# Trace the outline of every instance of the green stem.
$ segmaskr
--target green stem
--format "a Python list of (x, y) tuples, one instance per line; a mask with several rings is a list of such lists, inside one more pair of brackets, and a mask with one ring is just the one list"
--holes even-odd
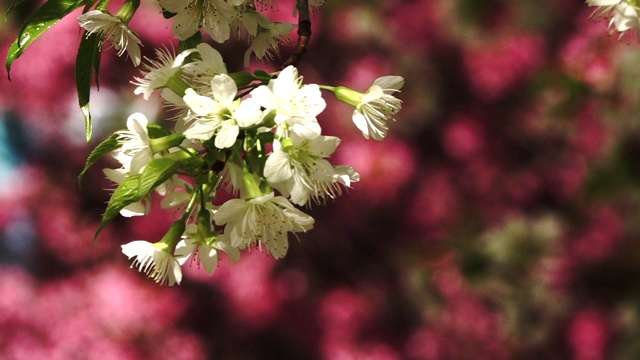
[(248, 171), (247, 167), (244, 167), (243, 170), (243, 179), (242, 177), (244, 187), (246, 192), (245, 197), (248, 199), (252, 199), (257, 198), (263, 196), (263, 194), (259, 187), (257, 182), (255, 176)]
[(179, 74), (175, 74), (174, 76), (170, 77), (167, 81), (165, 85), (166, 88), (168, 88), (176, 94), (182, 98), (185, 94), (186, 90), (192, 87), (182, 79)]
[(318, 85), (320, 89), (329, 91), (334, 92), (335, 92), (336, 88), (336, 87), (331, 86), (327, 85)]
[(186, 218), (183, 216), (182, 218), (172, 223), (170, 227), (163, 237), (160, 241), (154, 244), (155, 247), (167, 252), (173, 254), (176, 246), (180, 240), (186, 228)]
[(201, 194), (201, 188), (198, 188), (192, 195), (190, 199), (180, 220), (181, 221), (185, 223), (191, 213), (192, 212), (199, 194)]
[(128, 23), (131, 19), (135, 13), (140, 4), (140, 0), (127, 0), (123, 5), (115, 16), (122, 20), (124, 23)]
[(150, 139), (149, 144), (151, 149), (153, 153), (158, 153), (158, 152), (170, 149), (170, 148), (179, 146), (185, 138), (185, 136), (177, 133), (173, 133), (173, 134), (159, 138), (154, 139)]

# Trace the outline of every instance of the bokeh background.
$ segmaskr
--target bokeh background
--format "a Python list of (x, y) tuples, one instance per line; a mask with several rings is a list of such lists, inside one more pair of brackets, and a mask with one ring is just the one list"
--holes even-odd
[[(160, 287), (131, 268), (119, 245), (138, 239), (158, 241), (173, 219), (155, 205), (151, 217), (115, 220), (93, 244), (92, 237), (113, 186), (105, 180), (100, 168), (116, 165), (106, 159), (90, 170), (80, 188), (76, 179), (90, 150), (115, 130), (123, 128), (128, 114), (137, 111), (166, 124), (157, 96), (148, 101), (133, 95), (131, 81), (138, 71), (111, 49), (103, 55), (99, 89), (92, 96), (95, 131), (92, 143), (84, 143), (84, 125), (74, 92), (74, 64), (80, 32), (74, 14), (57, 24), (14, 63), (11, 81), (0, 77), (0, 359), (369, 359), (384, 360), (407, 359), (640, 359), (640, 46), (634, 37), (608, 35), (607, 22), (589, 20), (592, 11), (580, 0), (348, 0), (331, 0), (313, 15), (314, 31), (310, 48), (299, 67), (307, 83), (342, 84), (364, 91), (380, 74), (404, 75), (403, 107), (385, 142), (365, 141), (350, 121), (350, 108), (327, 95), (328, 109), (319, 117), (324, 133), (343, 138), (333, 162), (353, 165), (363, 178), (345, 196), (329, 204), (306, 209), (317, 219), (314, 230), (292, 239), (288, 257), (278, 261), (259, 251), (245, 253), (237, 265), (224, 258), (212, 277), (193, 263), (179, 287)], [(143, 53), (151, 57), (156, 46), (171, 44), (170, 22), (161, 18), (156, 2), (145, 1), (130, 25), (144, 41)], [(0, 46), (3, 58), (21, 22), (37, 5), (29, 0), (0, 25)], [(240, 70), (245, 44), (232, 42), (219, 47), (231, 71)], [(292, 1), (280, 1), (271, 17), (291, 20)], [(276, 70), (277, 61), (259, 65)]]

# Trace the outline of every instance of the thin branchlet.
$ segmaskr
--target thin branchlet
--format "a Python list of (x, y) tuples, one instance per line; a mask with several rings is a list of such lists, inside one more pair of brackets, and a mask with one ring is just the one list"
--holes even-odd
[(282, 67), (284, 68), (290, 65), (297, 66), (303, 55), (306, 51), (308, 46), (312, 31), (311, 30), (311, 22), (309, 14), (309, 0), (296, 0), (296, 7), (298, 14), (298, 40), (296, 46), (288, 59), (284, 63)]

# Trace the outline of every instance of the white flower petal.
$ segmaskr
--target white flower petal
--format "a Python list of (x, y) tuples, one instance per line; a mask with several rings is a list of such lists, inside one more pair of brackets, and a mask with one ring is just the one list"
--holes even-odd
[(609, 6), (618, 4), (621, 0), (587, 0), (587, 4), (590, 6)]
[(368, 140), (370, 138), (369, 129), (367, 124), (367, 120), (364, 115), (357, 110), (355, 110), (352, 116), (352, 120), (356, 126), (362, 133), (364, 137)]
[(234, 112), (233, 116), (237, 123), (241, 128), (245, 128), (253, 126), (258, 124), (262, 121), (263, 113), (257, 100), (250, 98), (243, 100), (238, 107)]
[(277, 183), (285, 181), (292, 177), (292, 173), (289, 155), (283, 151), (277, 151), (269, 155), (265, 163), (264, 174), (265, 178), (271, 183)]
[(237, 87), (235, 81), (231, 77), (226, 74), (221, 74), (214, 77), (211, 81), (211, 86), (214, 100), (215, 100), (227, 107), (233, 102), (235, 97), (237, 93)]
[(215, 139), (214, 144), (217, 148), (222, 149), (228, 148), (232, 146), (235, 142), (238, 136), (239, 132), (239, 127), (236, 125), (230, 123), (230, 121), (224, 121)]
[(182, 240), (178, 243), (174, 252), (176, 259), (181, 266), (183, 265), (190, 259), (197, 247), (197, 246), (190, 237)]
[(219, 74), (227, 72), (226, 66), (223, 59), (221, 54), (215, 49), (207, 43), (199, 43), (196, 47), (202, 58), (202, 62), (206, 65), (207, 69), (215, 73), (219, 73)]
[(637, 27), (640, 23), (637, 12), (632, 6), (628, 4), (623, 2), (616, 6), (614, 12), (613, 16), (612, 21), (617, 31), (622, 32), (626, 31), (632, 28)]
[(286, 101), (291, 100), (300, 89), (300, 85), (298, 82), (298, 72), (295, 67), (290, 65), (283, 69), (275, 80), (272, 81), (273, 87), (273, 93), (277, 95), (281, 100)]
[(126, 217), (143, 216), (147, 214), (148, 212), (148, 207), (147, 207), (141, 202), (137, 202), (130, 204), (123, 208), (119, 212), (121, 216)]
[(227, 201), (222, 205), (217, 210), (213, 216), (213, 220), (215, 221), (215, 224), (220, 226), (225, 224), (231, 220), (237, 217), (241, 214), (245, 212), (247, 205), (244, 200), (236, 199), (232, 199)]
[(199, 30), (201, 18), (201, 15), (198, 11), (191, 7), (187, 6), (187, 7), (180, 10), (179, 9), (173, 21), (173, 35), (179, 40), (185, 41), (189, 38)]
[(203, 116), (214, 113), (219, 111), (219, 107), (217, 103), (212, 99), (208, 97), (199, 95), (193, 89), (189, 88), (185, 92), (183, 99), (185, 103), (194, 113), (198, 115)]
[(216, 249), (210, 246), (206, 245), (200, 245), (198, 255), (199, 255), (199, 259), (201, 263), (204, 267), (208, 274), (213, 274), (218, 262), (218, 254)]
[(259, 105), (267, 109), (273, 109), (277, 106), (278, 100), (275, 95), (269, 87), (265, 85), (261, 85), (255, 89), (250, 93), (251, 98), (255, 100)]
[(404, 78), (400, 76), (384, 76), (375, 80), (373, 84), (382, 88), (382, 89), (389, 90), (399, 91), (404, 84)]
[(340, 143), (340, 138), (332, 136), (319, 136), (309, 140), (309, 145), (310, 151), (315, 155), (323, 158), (329, 156), (334, 153), (337, 147)]

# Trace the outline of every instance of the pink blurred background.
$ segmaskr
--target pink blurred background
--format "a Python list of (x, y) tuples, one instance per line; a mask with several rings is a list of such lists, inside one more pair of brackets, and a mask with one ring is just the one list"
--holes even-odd
[[(137, 239), (157, 241), (173, 219), (157, 207), (148, 218), (116, 219), (93, 245), (92, 238), (112, 188), (99, 169), (114, 165), (105, 159), (90, 171), (79, 189), (76, 179), (90, 150), (113, 131), (122, 128), (129, 113), (140, 111), (162, 123), (158, 97), (147, 101), (133, 95), (130, 81), (137, 72), (111, 49), (103, 55), (99, 91), (93, 92), (94, 141), (84, 143), (84, 125), (74, 91), (74, 62), (80, 35), (74, 15), (59, 22), (14, 63), (11, 80), (0, 78), (0, 359), (421, 359), (640, 359), (640, 116), (640, 45), (636, 40), (607, 35), (606, 21), (590, 21), (591, 10), (580, 0), (437, 0), (349, 1), (331, 0), (313, 15), (314, 30), (310, 47), (299, 68), (306, 82), (348, 86), (364, 91), (379, 75), (396, 74), (407, 79), (401, 95), (404, 105), (385, 142), (365, 141), (350, 121), (350, 108), (327, 95), (328, 109), (319, 117), (324, 133), (343, 138), (332, 162), (353, 165), (363, 178), (342, 199), (308, 210), (317, 220), (313, 231), (292, 239), (288, 256), (279, 262), (260, 252), (245, 253), (237, 265), (224, 258), (212, 277), (193, 263), (179, 288), (161, 287), (130, 268), (119, 245)], [(169, 43), (171, 22), (163, 19), (154, 1), (145, 1), (130, 25), (144, 41), (143, 53), (151, 57), (155, 46)], [(27, 1), (0, 28), (0, 45), (4, 56), (20, 24), (36, 5)], [(220, 47), (230, 71), (240, 70), (245, 44), (235, 42)], [(289, 21), (292, 1), (282, 1), (274, 16)]]

